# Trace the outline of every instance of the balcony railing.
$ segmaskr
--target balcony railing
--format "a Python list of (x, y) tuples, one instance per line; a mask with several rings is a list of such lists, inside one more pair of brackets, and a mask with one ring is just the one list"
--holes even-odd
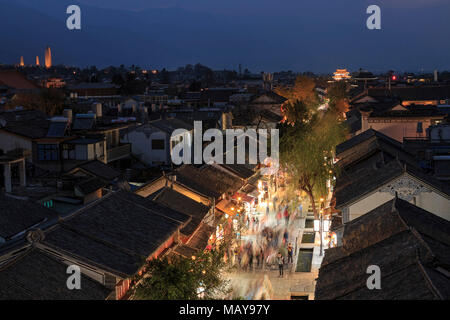
[(108, 163), (124, 158), (128, 157), (131, 153), (131, 145), (132, 144), (128, 143), (117, 147), (112, 148), (107, 150), (107, 161)]

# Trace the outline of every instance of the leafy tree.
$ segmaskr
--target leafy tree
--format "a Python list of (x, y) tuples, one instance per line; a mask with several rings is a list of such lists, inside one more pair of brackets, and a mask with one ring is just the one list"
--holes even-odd
[(326, 194), (326, 182), (337, 172), (333, 164), (334, 148), (346, 138), (346, 128), (338, 119), (337, 115), (334, 111), (316, 112), (312, 111), (303, 101), (297, 101), (295, 104), (289, 105), (288, 110), (292, 109), (295, 116), (295, 122), (291, 122), (291, 125), (284, 125), (281, 130), (280, 151), (280, 161), (282, 166), (287, 173), (288, 181), (291, 188), (305, 192), (310, 200), (316, 217), (318, 217), (316, 208), (315, 199)]
[(282, 86), (275, 88), (275, 92), (280, 95), (287, 99), (286, 104), (294, 104), (298, 101), (302, 101), (306, 104), (311, 108), (318, 107), (320, 100), (315, 90), (316, 85), (314, 79), (303, 75), (299, 75), (296, 79), (293, 87), (282, 87)]
[(329, 87), (327, 91), (329, 100), (329, 108), (338, 113), (340, 117), (349, 110), (349, 105), (347, 97), (347, 83), (343, 81), (338, 81), (333, 84)]
[(146, 263), (144, 276), (136, 276), (137, 285), (134, 290), (133, 298), (140, 300), (179, 300), (212, 299), (228, 292), (228, 282), (222, 278), (222, 273), (225, 263), (223, 258), (225, 251), (226, 245), (224, 244), (217, 249), (205, 252), (201, 252), (190, 258), (175, 255), (161, 259), (152, 259)]

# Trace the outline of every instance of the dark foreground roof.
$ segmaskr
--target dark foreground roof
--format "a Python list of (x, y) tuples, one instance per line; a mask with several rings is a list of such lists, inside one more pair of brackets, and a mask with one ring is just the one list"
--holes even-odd
[[(400, 199), (394, 199), (382, 205), (363, 216), (352, 221), (345, 225), (342, 246), (326, 250), (324, 259), (321, 266), (315, 292), (315, 298), (320, 300), (337, 299), (450, 299), (450, 279), (448, 275), (450, 268), (450, 222), (443, 219)], [(368, 290), (366, 283), (369, 276), (366, 269), (370, 265), (380, 266), (381, 276), (381, 290)]]
[(100, 284), (81, 274), (81, 290), (68, 290), (66, 283), (69, 275), (66, 271), (68, 266), (55, 258), (37, 248), (30, 248), (14, 260), (0, 267), (0, 299), (7, 300), (103, 300), (107, 298), (111, 291)]
[(418, 169), (412, 166), (402, 163), (396, 159), (386, 164), (381, 165), (381, 167), (366, 167), (349, 173), (343, 172), (337, 180), (335, 189), (336, 209), (350, 203), (372, 192), (405, 173), (407, 173), (448, 196), (450, 195), (450, 189), (447, 185), (428, 174), (423, 173)]
[(130, 275), (137, 271), (145, 259), (154, 254), (156, 250), (173, 236), (190, 218), (185, 215), (134, 194), (123, 191), (119, 191), (105, 196), (100, 200), (92, 204), (63, 220), (55, 227), (47, 232), (44, 240), (45, 244), (57, 250), (61, 250), (67, 254), (119, 275), (124, 276)]
[(0, 194), (0, 237), (7, 239), (31, 227), (49, 220), (57, 218), (57, 215), (52, 211), (40, 205), (30, 201), (21, 200), (3, 195)]
[(198, 227), (201, 222), (205, 216), (209, 212), (209, 208), (203, 204), (193, 200), (174, 190), (170, 188), (164, 187), (161, 191), (153, 200), (158, 203), (168, 207), (174, 210), (185, 214), (192, 217), (192, 218), (186, 226), (181, 229), (181, 233), (182, 233), (188, 236), (192, 234)]

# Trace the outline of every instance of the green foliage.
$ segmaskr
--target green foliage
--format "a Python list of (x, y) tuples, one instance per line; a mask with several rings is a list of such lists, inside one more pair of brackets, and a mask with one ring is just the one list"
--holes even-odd
[[(160, 259), (155, 259), (148, 261), (145, 269), (145, 273), (143, 277), (137, 277), (138, 283), (134, 291), (134, 299), (143, 300), (178, 300), (185, 299), (189, 300), (202, 299), (211, 299), (223, 294), (227, 294), (227, 286), (228, 282), (222, 278), (222, 272), (225, 265), (223, 258), (225, 250), (225, 244), (216, 249), (208, 252), (203, 252), (196, 254), (195, 259), (174, 255)], [(204, 289), (204, 294), (200, 297), (197, 291), (200, 287)]]
[(333, 163), (334, 150), (337, 145), (345, 140), (347, 131), (341, 120), (346, 107), (346, 89), (345, 84), (336, 84), (329, 88), (330, 108), (326, 111), (317, 111), (321, 102), (315, 90), (315, 80), (304, 76), (299, 76), (292, 88), (277, 88), (277, 93), (289, 99), (283, 106), (285, 123), (280, 129), (281, 136), (280, 145), (280, 161), (283, 168), (287, 171), (289, 192), (294, 192), (298, 190), (304, 191), (310, 199), (315, 213), (316, 209), (314, 199), (327, 194), (326, 182), (336, 173)]
[(298, 102), (293, 108), (304, 111), (297, 113), (300, 115), (293, 126), (284, 126), (280, 142), (280, 160), (283, 168), (287, 171), (291, 188), (303, 190), (310, 197), (314, 211), (316, 211), (314, 199), (326, 195), (327, 191), (326, 186), (326, 181), (332, 177), (336, 172), (332, 161), (336, 145), (344, 141), (347, 133), (346, 127), (338, 120), (337, 114), (331, 111), (323, 112), (312, 112), (305, 107), (302, 102)]
[(327, 92), (329, 100), (329, 107), (331, 110), (340, 114), (344, 113), (348, 110), (349, 106), (347, 96), (347, 92), (348, 86), (346, 82), (343, 81), (339, 81), (334, 83), (328, 88)]
[(315, 90), (316, 85), (314, 79), (303, 75), (299, 75), (296, 79), (293, 87), (277, 87), (274, 91), (278, 94), (288, 99), (288, 103), (294, 104), (299, 101), (302, 101), (309, 106), (318, 106), (320, 101), (318, 96)]

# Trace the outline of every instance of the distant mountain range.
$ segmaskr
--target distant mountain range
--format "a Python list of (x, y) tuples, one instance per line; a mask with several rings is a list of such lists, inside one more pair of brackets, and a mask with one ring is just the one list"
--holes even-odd
[[(272, 13), (257, 9), (258, 14), (251, 15), (239, 10), (213, 13), (200, 10), (201, 0), (192, 0), (197, 4), (196, 11), (178, 7), (155, 8), (151, 6), (156, 4), (163, 5), (163, 1), (130, 0), (129, 10), (124, 9), (124, 0), (109, 0), (107, 9), (99, 7), (106, 1), (92, 0), (79, 2), (70, 0), (0, 0), (0, 63), (18, 63), (20, 56), (24, 56), (26, 64), (34, 63), (37, 54), (43, 63), (44, 48), (47, 44), (51, 46), (54, 63), (81, 66), (96, 65), (100, 67), (123, 64), (128, 65), (134, 64), (150, 68), (175, 68), (189, 63), (194, 64), (198, 62), (216, 69), (231, 68), (236, 69), (240, 63), (254, 72), (282, 70), (329, 72), (340, 66), (355, 70), (361, 67), (376, 71), (391, 69), (401, 70), (438, 69), (450, 68), (448, 35), (450, 30), (450, 3), (439, 4), (439, 10), (434, 7), (426, 7), (419, 10), (388, 8), (382, 11), (382, 31), (370, 31), (365, 28), (365, 16), (366, 0), (356, 5), (354, 0), (331, 1), (327, 0), (307, 1), (301, 11), (283, 15), (278, 11)], [(79, 4), (82, 10), (82, 31), (70, 31), (66, 29), (66, 7), (72, 4)], [(275, 5), (282, 5), (283, 1), (277, 1)], [(267, 9), (269, 2), (262, 1)], [(327, 6), (319, 4), (327, 2)]]

